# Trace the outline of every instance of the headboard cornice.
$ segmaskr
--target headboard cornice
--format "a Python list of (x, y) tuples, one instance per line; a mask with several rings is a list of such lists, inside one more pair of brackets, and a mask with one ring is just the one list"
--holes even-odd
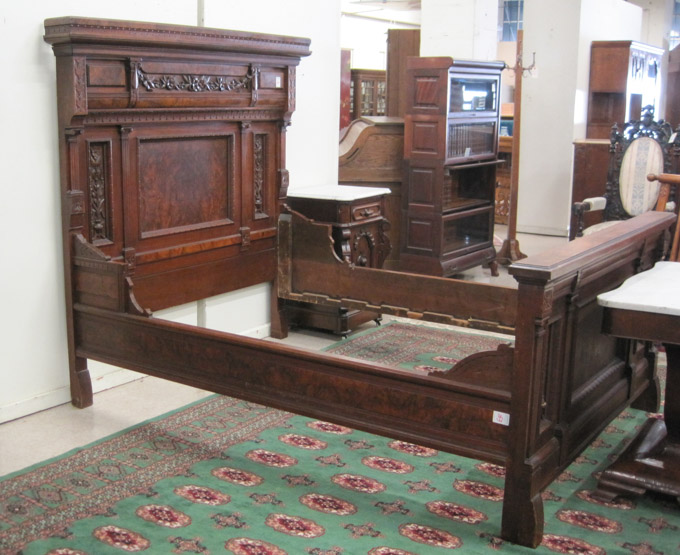
[(255, 54), (286, 56), (297, 58), (309, 55), (310, 39), (304, 38), (200, 27), (118, 20), (108, 20), (69, 16), (45, 20), (45, 40), (54, 46), (65, 44), (94, 44), (148, 46), (230, 52), (244, 52)]

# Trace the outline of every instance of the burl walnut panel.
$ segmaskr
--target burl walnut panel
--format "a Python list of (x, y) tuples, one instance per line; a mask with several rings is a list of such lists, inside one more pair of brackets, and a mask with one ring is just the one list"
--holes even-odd
[(233, 173), (234, 135), (225, 137), (141, 140), (139, 144), (139, 166), (140, 230), (142, 239), (159, 233), (166, 233), (197, 225), (233, 222)]

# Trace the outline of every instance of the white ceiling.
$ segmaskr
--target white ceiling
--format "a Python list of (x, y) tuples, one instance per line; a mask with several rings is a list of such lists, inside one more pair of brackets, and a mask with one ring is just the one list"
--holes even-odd
[(420, 20), (421, 0), (341, 0), (341, 6), (342, 14), (350, 16), (360, 17), (415, 24), (419, 24)]

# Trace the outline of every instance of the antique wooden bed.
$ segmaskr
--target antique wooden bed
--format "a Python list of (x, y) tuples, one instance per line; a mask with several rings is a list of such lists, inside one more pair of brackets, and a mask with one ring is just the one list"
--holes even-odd
[[(93, 403), (87, 359), (94, 359), (224, 394), (506, 466), (506, 482), (501, 535), (512, 542), (536, 547), (543, 532), (542, 490), (561, 472), (612, 418), (630, 404), (650, 410), (658, 406), (659, 394), (651, 345), (602, 335), (601, 316), (595, 297), (656, 262), (667, 248), (673, 215), (651, 212), (555, 250), (511, 265), (519, 289), (355, 267), (334, 257), (328, 228), (286, 210), (285, 131), (294, 108), (295, 67), (309, 51), (309, 40), (210, 29), (75, 18), (47, 19), (45, 40), (53, 45), (57, 66), (66, 297), (72, 399), (77, 407)], [(423, 376), (368, 363), (153, 318), (152, 311), (267, 281), (274, 281), (272, 334), (286, 334), (285, 310), (275, 310), (288, 299), (330, 303), (514, 334), (514, 346), (475, 354), (445, 372)]]

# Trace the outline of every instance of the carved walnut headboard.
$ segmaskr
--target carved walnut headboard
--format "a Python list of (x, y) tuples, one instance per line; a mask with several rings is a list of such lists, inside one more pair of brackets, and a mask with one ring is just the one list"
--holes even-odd
[(45, 40), (52, 45), (56, 57), (61, 179), (68, 296), (73, 243), (78, 236), (121, 265), (134, 280), (135, 295), (142, 307), (157, 310), (274, 279), (276, 272), (276, 226), (281, 203), (286, 194), (288, 178), (285, 166), (285, 130), (295, 106), (295, 77), (300, 58), (310, 54), (308, 39), (183, 26), (66, 17), (45, 20)]

